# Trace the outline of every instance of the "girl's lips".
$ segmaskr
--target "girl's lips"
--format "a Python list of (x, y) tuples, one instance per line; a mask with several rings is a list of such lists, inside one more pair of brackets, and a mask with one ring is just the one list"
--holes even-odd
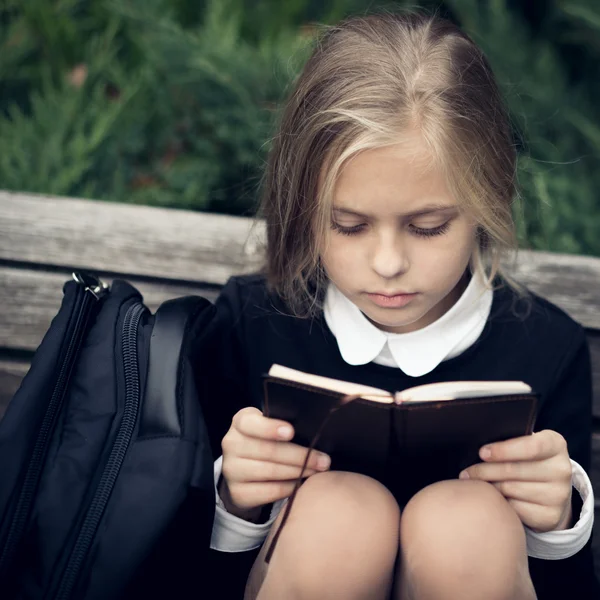
[(369, 293), (368, 296), (373, 303), (381, 307), (388, 308), (399, 308), (405, 306), (417, 296), (417, 293), (405, 294), (399, 294), (391, 296), (373, 293)]

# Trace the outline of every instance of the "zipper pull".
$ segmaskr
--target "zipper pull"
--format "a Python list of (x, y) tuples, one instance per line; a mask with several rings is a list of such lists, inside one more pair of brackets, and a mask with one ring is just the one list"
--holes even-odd
[(109, 285), (102, 281), (95, 275), (80, 271), (72, 272), (72, 276), (76, 283), (83, 287), (85, 291), (90, 293), (98, 300), (102, 299), (110, 290)]

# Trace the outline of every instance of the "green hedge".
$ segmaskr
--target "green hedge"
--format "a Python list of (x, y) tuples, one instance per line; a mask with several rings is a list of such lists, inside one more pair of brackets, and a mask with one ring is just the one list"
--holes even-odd
[[(346, 14), (382, 4), (363, 0), (339, 0), (325, 3), (314, 0), (204, 0), (4, 0), (0, 12), (0, 188), (240, 214), (254, 213), (262, 171), (279, 106), (310, 50), (312, 22), (334, 22)], [(535, 20), (505, 0), (447, 0), (441, 11), (461, 23), (486, 51), (505, 90), (517, 133), (523, 141), (520, 151), (519, 180), (523, 194), (515, 206), (523, 244), (539, 249), (600, 255), (600, 137), (598, 97), (600, 84), (596, 65), (600, 64), (600, 9), (595, 0), (560, 1)]]

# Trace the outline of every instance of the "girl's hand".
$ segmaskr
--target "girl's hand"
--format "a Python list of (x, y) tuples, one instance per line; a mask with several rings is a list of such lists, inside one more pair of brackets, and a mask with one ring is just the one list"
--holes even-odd
[[(246, 407), (234, 415), (230, 429), (222, 440), (223, 461), (222, 478), (219, 488), (219, 494), (228, 512), (250, 521), (256, 520), (262, 506), (287, 497), (291, 494), (295, 483), (300, 474), (308, 449), (290, 442), (294, 435), (293, 427), (286, 422), (265, 417), (255, 407)], [(313, 451), (303, 476), (307, 477), (319, 471), (325, 471), (329, 468), (330, 460), (328, 456), (317, 451)]]
[(480, 451), (480, 458), (486, 462), (471, 466), (460, 474), (461, 479), (477, 479), (492, 483), (508, 501), (520, 518), (522, 522), (536, 532), (545, 532), (570, 528), (572, 519), (571, 498), (572, 482), (571, 484), (572, 470), (565, 439), (557, 431), (545, 430), (532, 435), (516, 438), (482, 447)]

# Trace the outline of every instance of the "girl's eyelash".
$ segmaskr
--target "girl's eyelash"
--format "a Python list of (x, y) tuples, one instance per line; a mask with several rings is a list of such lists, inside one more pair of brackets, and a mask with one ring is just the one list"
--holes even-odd
[(413, 225), (409, 226), (411, 232), (418, 236), (423, 237), (430, 237), (446, 233), (449, 227), (450, 221), (448, 221), (443, 224), (439, 226), (432, 228), (420, 228)]
[(363, 229), (364, 225), (362, 224), (357, 225), (349, 227), (342, 226), (335, 222), (332, 222), (331, 226), (335, 230), (340, 233), (344, 235), (353, 235), (359, 233)]
[[(409, 228), (412, 233), (420, 237), (431, 237), (446, 233), (449, 227), (450, 221), (448, 221), (441, 225), (433, 228), (420, 228), (410, 224)], [(349, 227), (342, 226), (335, 222), (332, 222), (331, 226), (336, 231), (344, 235), (348, 235), (349, 236), (357, 234), (364, 229), (364, 224), (361, 224)]]

